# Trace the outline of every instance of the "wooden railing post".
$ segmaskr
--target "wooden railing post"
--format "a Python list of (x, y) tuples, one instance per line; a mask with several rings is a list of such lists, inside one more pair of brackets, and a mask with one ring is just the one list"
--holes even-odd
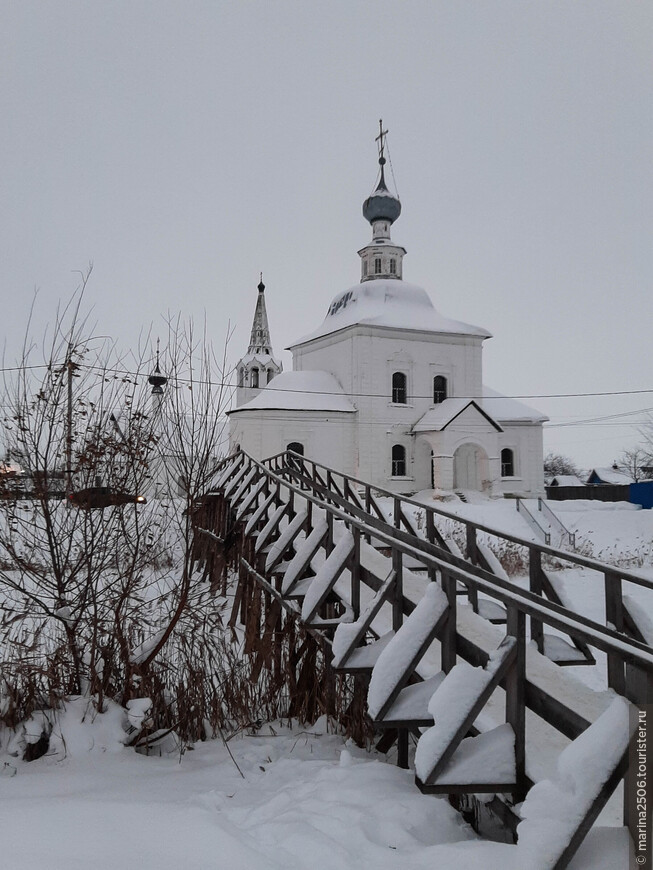
[[(529, 546), (529, 577), (530, 591), (541, 597), (543, 593), (542, 579), (541, 550)], [(544, 634), (542, 621), (531, 615), (530, 622), (530, 633), (531, 639), (535, 642), (540, 653), (544, 653)]]
[[(476, 535), (476, 527), (470, 523), (466, 523), (466, 556), (473, 565), (478, 565), (478, 551)], [(474, 612), (478, 613), (478, 592), (476, 588), (468, 586), (468, 598), (472, 606)]]
[(392, 553), (392, 566), (395, 572), (395, 581), (393, 589), (393, 629), (396, 633), (400, 629), (403, 622), (403, 556), (401, 551), (393, 546)]
[[(364, 502), (365, 510), (368, 515), (371, 514), (371, 487), (367, 484), (365, 484), (364, 491)], [(367, 534), (365, 537), (366, 542), (370, 544), (372, 539), (371, 535)]]
[(335, 546), (334, 539), (334, 519), (333, 514), (329, 511), (327, 511), (326, 516), (328, 530), (325, 545), (325, 552), (327, 556), (331, 553)]
[[(624, 626), (624, 621), (621, 577), (617, 574), (605, 571), (604, 576), (606, 625), (612, 625), (618, 632), (623, 632)], [(625, 694), (625, 683), (624, 662), (618, 653), (607, 653), (607, 668), (608, 686), (620, 694)]]
[(400, 498), (395, 496), (393, 500), (393, 524), (396, 529), (400, 528), (401, 518), (401, 503)]
[(441, 641), (441, 664), (443, 672), (447, 673), (456, 665), (457, 646), (456, 637), (457, 633), (456, 628), (457, 609), (456, 580), (444, 568), (441, 572), (441, 578), (442, 588), (447, 597), (448, 603), (448, 610), (447, 619), (443, 629)]
[(513, 665), (510, 669), (505, 681), (506, 701), (506, 722), (512, 726), (515, 737), (515, 756), (517, 792), (513, 797), (515, 803), (519, 802), (524, 799), (526, 790), (525, 759), (525, 684), (526, 680), (525, 657), (525, 642), (526, 638), (525, 621), (525, 614), (516, 607), (508, 607), (507, 624), (507, 633), (516, 639), (516, 657)]
[(361, 582), (360, 573), (360, 545), (361, 533), (358, 527), (353, 528), (354, 547), (351, 559), (351, 566), (350, 570), (351, 576), (351, 605), (353, 612), (354, 620), (357, 620), (360, 615), (360, 586)]

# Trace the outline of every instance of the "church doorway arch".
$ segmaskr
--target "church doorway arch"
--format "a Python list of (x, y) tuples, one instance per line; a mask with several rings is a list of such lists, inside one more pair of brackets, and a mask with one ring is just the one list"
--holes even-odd
[(454, 470), (454, 489), (469, 490), (482, 490), (485, 482), (489, 480), (488, 465), (488, 456), (483, 448), (473, 443), (466, 443), (459, 446), (454, 453), (453, 460)]

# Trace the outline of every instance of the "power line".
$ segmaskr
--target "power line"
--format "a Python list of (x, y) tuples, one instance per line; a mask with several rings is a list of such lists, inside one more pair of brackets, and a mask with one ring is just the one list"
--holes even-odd
[[(534, 399), (583, 398), (631, 395), (653, 394), (653, 388), (630, 390), (592, 391), (569, 393), (557, 393), (501, 395), (458, 395), (452, 398), (479, 401), (489, 401), (507, 399), (517, 400)], [(322, 396), (329, 396), (365, 398), (389, 398), (389, 393), (375, 393), (313, 390), (282, 388), (270, 392)], [(169, 375), (167, 380), (186, 384), (236, 389), (239, 385), (231, 381), (195, 379)], [(101, 372), (106, 376), (126, 376), (146, 378), (146, 372), (115, 368), (108, 368), (90, 364), (76, 363), (77, 367)], [(38, 369), (52, 369), (60, 367), (47, 364), (0, 368), (0, 373), (15, 371)], [(426, 395), (410, 394), (408, 399), (433, 399), (430, 393)], [(653, 409), (642, 409), (653, 411)]]

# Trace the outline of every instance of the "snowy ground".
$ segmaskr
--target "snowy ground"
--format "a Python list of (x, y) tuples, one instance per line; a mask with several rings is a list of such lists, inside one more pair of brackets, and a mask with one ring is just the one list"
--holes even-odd
[[(537, 856), (525, 855), (516, 847), (482, 842), (443, 799), (424, 796), (415, 787), (412, 772), (402, 771), (377, 756), (343, 743), (322, 721), (307, 730), (265, 724), (257, 734), (235, 736), (229, 743), (235, 762), (220, 740), (206, 741), (180, 757), (146, 758), (120, 744), (124, 736), (118, 714), (80, 723), (82, 707), (72, 703), (60, 729), (63, 739), (52, 742), (56, 753), (28, 764), (11, 755), (6, 735), (0, 735), (0, 867), (7, 870), (113, 870), (119, 868), (146, 870), (195, 870), (224, 867), (234, 870), (344, 870), (373, 867), (383, 870), (461, 870), (538, 870)], [(577, 503), (551, 505), (594, 557), (623, 563), (645, 576), (652, 576), (653, 511), (634, 511), (626, 506)], [(627, 843), (622, 830), (595, 828), (570, 866), (574, 870), (620, 870), (627, 867)], [(530, 539), (531, 531), (509, 501), (480, 500), (476, 503), (448, 502), (442, 506), (476, 521)], [(601, 576), (575, 569), (558, 573), (564, 589), (580, 611), (601, 619)], [(600, 668), (573, 668), (597, 688), (604, 684)], [(653, 615), (649, 600), (639, 597), (644, 610)]]
[[(27, 764), (0, 752), (0, 865), (7, 870), (113, 870), (119, 868), (146, 870), (204, 870), (223, 867), (233, 870), (344, 870), (373, 867), (383, 870), (461, 870), (525, 870), (534, 867), (516, 847), (482, 842), (443, 798), (425, 797), (415, 787), (412, 775), (328, 733), (324, 719), (309, 729), (264, 725), (257, 734), (237, 737), (228, 742), (235, 762), (219, 739), (201, 743), (182, 757), (146, 758), (120, 746), (115, 716), (107, 723), (79, 724), (81, 706), (72, 704), (62, 730), (67, 738), (65, 752)], [(598, 829), (576, 857), (572, 870), (618, 870), (626, 865), (625, 841), (607, 843), (607, 831)]]

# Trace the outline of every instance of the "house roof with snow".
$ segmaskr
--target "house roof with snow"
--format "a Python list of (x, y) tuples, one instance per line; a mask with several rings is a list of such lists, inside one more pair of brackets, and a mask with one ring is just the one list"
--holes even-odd
[(600, 484), (629, 485), (635, 482), (631, 476), (619, 470), (612, 467), (598, 467), (591, 470), (587, 480), (587, 484)]
[(561, 474), (553, 477), (551, 479), (547, 485), (556, 487), (557, 486), (585, 486), (578, 476), (571, 474)]
[(468, 408), (472, 408), (498, 431), (502, 431), (500, 426), (475, 400), (463, 398), (449, 398), (440, 403), (434, 408), (426, 412), (412, 427), (412, 432), (441, 431), (445, 429)]
[(539, 411), (517, 400), (508, 397), (488, 387), (483, 384), (483, 398), (480, 404), (492, 418), (500, 422), (519, 422), (536, 423), (548, 421), (548, 417)]
[(491, 337), (491, 333), (483, 328), (447, 318), (437, 311), (426, 291), (421, 287), (398, 280), (384, 278), (362, 282), (337, 295), (333, 300), (320, 327), (292, 344), (289, 349), (355, 325), (362, 325), (456, 335), (474, 336), (483, 339)]
[(334, 376), (324, 371), (289, 371), (278, 375), (250, 401), (227, 413), (236, 414), (243, 411), (260, 410), (327, 411), (334, 412), (356, 412), (356, 409), (346, 396), (341, 386)]

